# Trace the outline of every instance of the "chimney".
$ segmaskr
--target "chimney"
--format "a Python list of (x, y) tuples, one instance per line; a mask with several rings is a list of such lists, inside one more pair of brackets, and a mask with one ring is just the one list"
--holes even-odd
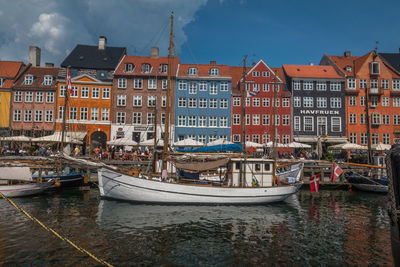
[(345, 57), (347, 58), (351, 57), (351, 51), (345, 51), (344, 54)]
[(41, 49), (39, 47), (33, 46), (29, 46), (29, 63), (33, 65), (31, 66), (40, 66)]
[(105, 50), (107, 41), (107, 38), (105, 36), (101, 36), (99, 37), (98, 48), (100, 50)]
[(309, 63), (310, 66), (314, 66), (314, 63), (312, 62)]
[(210, 65), (216, 65), (216, 61), (210, 61)]
[(54, 63), (52, 63), (46, 62), (45, 65), (45, 67), (54, 67)]
[(158, 58), (159, 56), (159, 48), (157, 47), (152, 47), (151, 50), (150, 57), (153, 58)]

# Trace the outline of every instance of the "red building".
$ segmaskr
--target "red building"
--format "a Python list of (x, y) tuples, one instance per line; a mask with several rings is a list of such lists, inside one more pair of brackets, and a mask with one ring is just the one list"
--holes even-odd
[[(284, 76), (282, 68), (271, 68), (262, 60), (261, 60), (246, 72), (246, 83), (245, 132), (245, 140), (261, 144), (266, 144), (271, 141), (275, 132), (277, 142), (286, 144), (292, 142), (291, 117), (291, 95), (286, 89)], [(242, 102), (242, 90), (241, 88), (242, 80), (239, 80), (239, 86), (232, 86), (232, 138), (233, 142), (242, 142), (241, 138)], [(273, 124), (274, 105), (275, 101), (275, 129)], [(239, 68), (236, 68), (236, 72), (239, 72)], [(274, 94), (274, 86), (277, 90)]]

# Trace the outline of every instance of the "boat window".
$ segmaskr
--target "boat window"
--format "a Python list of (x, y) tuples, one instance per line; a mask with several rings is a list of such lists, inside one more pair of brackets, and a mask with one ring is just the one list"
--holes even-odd
[(261, 169), (261, 167), (259, 163), (256, 163), (255, 166), (255, 171), (260, 171)]
[(270, 164), (269, 163), (265, 163), (264, 166), (264, 170), (266, 171), (270, 171)]
[(240, 162), (236, 162), (235, 165), (235, 170), (240, 170)]

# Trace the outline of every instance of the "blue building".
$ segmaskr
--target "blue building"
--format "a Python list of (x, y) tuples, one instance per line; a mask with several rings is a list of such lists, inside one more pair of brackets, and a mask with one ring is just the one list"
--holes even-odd
[(230, 141), (231, 131), (231, 78), (229, 66), (225, 65), (216, 65), (215, 61), (211, 61), (210, 64), (180, 64), (178, 69), (175, 94), (175, 131), (174, 142), (190, 138), (206, 144), (219, 139), (224, 139)]

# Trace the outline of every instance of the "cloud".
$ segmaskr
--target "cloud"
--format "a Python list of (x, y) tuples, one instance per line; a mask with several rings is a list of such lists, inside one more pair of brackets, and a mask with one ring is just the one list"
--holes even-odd
[(71, 0), (67, 1), (35, 0), (28, 1), (20, 0), (0, 0), (0, 60), (21, 60), (27, 62), (28, 56), (28, 49), (30, 45), (40, 46), (42, 53), (42, 62), (54, 62), (57, 66), (77, 44), (87, 44), (96, 45), (99, 36), (103, 35), (107, 37), (108, 45), (128, 47), (128, 54), (149, 55), (151, 46), (160, 46), (160, 55), (166, 55), (168, 51), (168, 46), (170, 15), (173, 10), (175, 15), (174, 24), (174, 42), (178, 53), (181, 45), (186, 41), (186, 35), (184, 31), (184, 27), (195, 20), (196, 12), (206, 4), (207, 0), (138, 0), (134, 1), (126, 0)]

